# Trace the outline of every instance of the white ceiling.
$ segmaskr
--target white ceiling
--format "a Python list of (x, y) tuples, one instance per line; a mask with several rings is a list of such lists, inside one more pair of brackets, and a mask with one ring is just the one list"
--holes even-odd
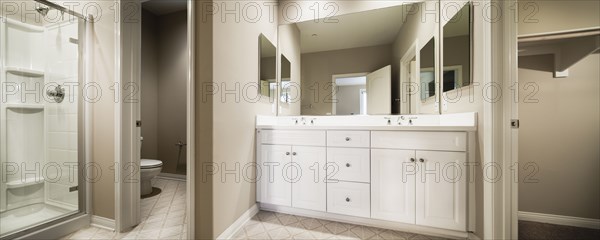
[[(397, 35), (401, 28), (406, 17), (405, 10), (411, 5), (404, 5), (344, 15), (336, 16), (338, 23), (324, 23), (321, 18), (317, 24), (314, 20), (296, 23), (301, 32), (301, 52), (306, 53), (336, 50), (390, 44), (396, 39)], [(313, 34), (318, 34), (314, 38)]]
[(142, 0), (142, 7), (147, 10), (158, 16), (164, 15), (172, 13), (183, 10), (187, 8), (187, 0)]

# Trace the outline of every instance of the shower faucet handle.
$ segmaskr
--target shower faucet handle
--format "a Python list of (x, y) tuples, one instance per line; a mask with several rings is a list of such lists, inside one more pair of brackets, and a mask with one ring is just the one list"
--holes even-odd
[(182, 142), (183, 141), (179, 141), (174, 145), (180, 147), (187, 146), (187, 144)]
[(48, 89), (46, 92), (47, 96), (48, 96), (54, 99), (56, 103), (61, 103), (64, 99), (65, 95), (65, 91), (63, 87), (59, 85), (58, 85), (53, 89)]

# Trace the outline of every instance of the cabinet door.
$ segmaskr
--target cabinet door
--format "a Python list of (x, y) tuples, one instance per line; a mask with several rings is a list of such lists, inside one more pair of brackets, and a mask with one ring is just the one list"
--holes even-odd
[(262, 174), (260, 180), (260, 197), (261, 195), (260, 202), (265, 203), (287, 206), (291, 206), (292, 184), (287, 174), (286, 169), (288, 172), (290, 168), (283, 168), (287, 165), (290, 165), (292, 156), (291, 151), (291, 146), (279, 145), (262, 145), (260, 162), (259, 164), (262, 170)]
[(415, 224), (415, 192), (416, 164), (410, 160), (415, 158), (415, 151), (403, 150), (371, 149), (371, 156), (371, 218), (385, 220)]
[(292, 161), (295, 167), (299, 167), (301, 171), (297, 171), (294, 167), (292, 182), (292, 207), (320, 211), (326, 211), (326, 184), (324, 180), (326, 173), (325, 169), (326, 159), (326, 147), (306, 147), (294, 146), (292, 149)]
[(419, 164), (419, 173), (417, 177), (417, 182), (416, 207), (417, 211), (415, 224), (462, 231), (466, 231), (466, 180), (467, 172), (464, 165), (467, 155), (463, 152), (418, 151), (417, 152), (417, 160)]

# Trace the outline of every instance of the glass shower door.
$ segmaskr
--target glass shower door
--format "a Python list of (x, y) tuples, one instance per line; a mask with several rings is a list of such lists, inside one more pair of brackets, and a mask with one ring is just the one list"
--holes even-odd
[(62, 17), (52, 21), (50, 14), (66, 14), (47, 6), (25, 0), (22, 4), (32, 4), (42, 16), (40, 22), (33, 19), (22, 20), (17, 16), (0, 16), (0, 84), (1, 88), (0, 119), (0, 238), (23, 235), (69, 216), (81, 214), (83, 193), (80, 187), (83, 136), (82, 132), (83, 114), (83, 106), (80, 95), (83, 68), (81, 58), (83, 38), (84, 21), (74, 17), (66, 18)]

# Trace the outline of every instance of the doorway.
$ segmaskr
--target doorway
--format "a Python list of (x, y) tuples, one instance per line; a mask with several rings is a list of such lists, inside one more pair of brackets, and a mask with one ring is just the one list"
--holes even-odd
[[(149, 234), (157, 238), (193, 238), (193, 210), (194, 155), (193, 148), (187, 148), (194, 145), (193, 79), (194, 13), (194, 0), (132, 0), (139, 10), (139, 21), (120, 23), (121, 58), (122, 64), (121, 76), (124, 86), (131, 85), (137, 88), (138, 101), (127, 104), (121, 104), (121, 154), (118, 162), (124, 165), (130, 164), (139, 167), (138, 181), (134, 183), (118, 182), (117, 187), (116, 223), (118, 232), (133, 234)], [(123, 4), (120, 11), (124, 12), (131, 5)]]

